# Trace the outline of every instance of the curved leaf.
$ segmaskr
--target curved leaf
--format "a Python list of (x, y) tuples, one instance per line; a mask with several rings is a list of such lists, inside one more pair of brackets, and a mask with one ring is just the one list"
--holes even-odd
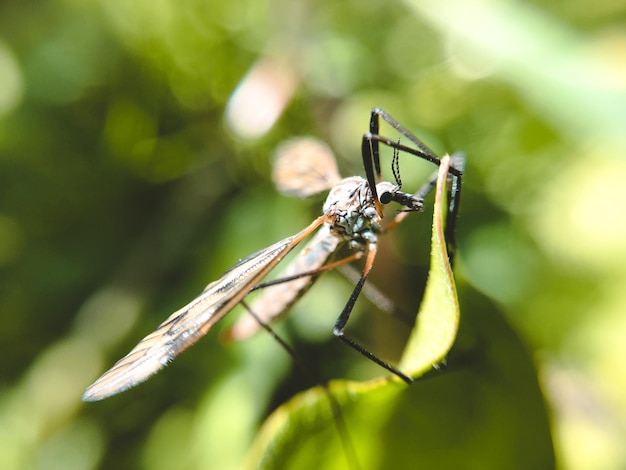
[(448, 258), (444, 233), (444, 226), (446, 201), (446, 182), (451, 158), (446, 154), (441, 160), (436, 188), (433, 219), (430, 267), (428, 280), (424, 297), (414, 328), (400, 363), (400, 369), (415, 377), (421, 375), (435, 365), (444, 360), (452, 345), (457, 333), (459, 318), (459, 307), (452, 270)]
[[(298, 395), (275, 411), (265, 423), (249, 455), (248, 467), (263, 469), (287, 468), (348, 469), (355, 468), (401, 468), (404, 456), (398, 453), (396, 462), (389, 454), (381, 461), (388, 439), (381, 439), (376, 430), (384, 429), (397, 418), (395, 411), (402, 395), (407, 396), (408, 387), (393, 376), (362, 383), (335, 380), (327, 389), (318, 387)], [(453, 343), (458, 326), (459, 310), (451, 268), (448, 261), (444, 232), (446, 184), (450, 160), (446, 154), (440, 166), (435, 199), (429, 279), (422, 307), (401, 363), (401, 368), (414, 377), (421, 375), (445, 357)]]

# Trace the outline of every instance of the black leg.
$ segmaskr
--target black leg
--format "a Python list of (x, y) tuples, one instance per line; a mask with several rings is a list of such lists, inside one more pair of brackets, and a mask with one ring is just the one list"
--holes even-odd
[(434, 152), (429, 148), (425, 144), (406, 129), (387, 113), (379, 108), (374, 108), (371, 113), (370, 128), (370, 133), (377, 136), (379, 127), (378, 122), (378, 118), (375, 128), (377, 132), (373, 132), (371, 122), (376, 118), (374, 116), (383, 118), (388, 124), (407, 138), (414, 144), (415, 144), (422, 153), (426, 155), (430, 155), (435, 158), (437, 158)]
[[(372, 154), (377, 177), (380, 183), (381, 170), (380, 166), (379, 151), (379, 147), (378, 142), (372, 140), (371, 144)], [(376, 115), (372, 112), (370, 119), (370, 126), (369, 124), (370, 133), (374, 135), (379, 135), (379, 121)]]
[[(373, 196), (376, 210), (378, 215), (382, 217), (382, 207), (376, 190), (377, 178), (381, 176), (380, 168), (380, 164), (378, 156), (378, 141), (369, 138), (370, 134), (369, 133), (364, 135), (362, 142), (362, 158), (367, 181)], [(376, 169), (376, 174), (374, 170), (374, 165)]]
[(456, 224), (458, 217), (458, 213), (460, 201), (462, 185), (462, 175), (465, 165), (465, 156), (461, 152), (457, 152), (451, 156), (451, 163), (450, 170), (455, 169), (461, 174), (454, 175), (450, 178), (451, 182), (448, 197), (448, 209), (446, 218), (445, 237), (449, 260), (452, 267), (454, 266), (454, 260), (456, 249)]
[(356, 342), (345, 335), (344, 330), (357, 299), (361, 291), (373, 264), (377, 249), (375, 241), (368, 244), (367, 257), (363, 271), (346, 305), (340, 315), (333, 330), (333, 334), (342, 341), (365, 357), (369, 359), (392, 373), (400, 378), (408, 384), (412, 384), (412, 379), (401, 372), (391, 365), (385, 362)]
[(284, 340), (265, 322), (255, 313), (245, 301), (240, 302), (244, 308), (264, 330), (268, 332), (278, 343), (292, 358), (302, 371), (320, 385), (329, 401), (330, 408), (336, 424), (340, 439), (346, 453), (347, 462), (350, 468), (355, 470), (360, 468), (358, 461), (356, 452), (345, 421), (340, 405), (330, 391), (327, 381), (323, 381), (319, 375), (310, 369), (305, 362), (288, 343)]
[(323, 272), (334, 269), (361, 258), (363, 253), (360, 251), (351, 255), (320, 267), (314, 270), (307, 271), (265, 282), (257, 284), (251, 291), (251, 292), (268, 287), (288, 282), (305, 277), (317, 276)]
[[(439, 165), (441, 160), (421, 141), (388, 114), (379, 108), (374, 108), (371, 113), (370, 126), (370, 132), (363, 136), (362, 149), (362, 155), (366, 176), (378, 208), (378, 197), (375, 185), (376, 177), (380, 177), (379, 142), (398, 151), (402, 151)], [(462, 184), (462, 178), (465, 160), (462, 154), (454, 154), (452, 158), (452, 164), (449, 171), (451, 183), (449, 193), (448, 210), (446, 218), (445, 236), (450, 263), (452, 266), (456, 249), (455, 232), (460, 200)], [(380, 117), (407, 139), (416, 147), (409, 147), (379, 134), (379, 121)], [(433, 187), (427, 183), (415, 196), (422, 197), (424, 188), (428, 192)], [(374, 176), (374, 167), (377, 171)]]

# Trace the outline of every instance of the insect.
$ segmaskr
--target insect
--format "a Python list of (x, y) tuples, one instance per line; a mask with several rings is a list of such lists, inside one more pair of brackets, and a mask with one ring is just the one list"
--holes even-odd
[[(86, 389), (83, 401), (97, 401), (131, 388), (156, 373), (183, 351), (195, 343), (239, 303), (243, 304), (253, 315), (244, 316), (229, 332), (232, 337), (241, 339), (255, 332), (259, 326), (275, 319), (307, 291), (320, 273), (361, 258), (365, 258), (363, 270), (333, 329), (334, 335), (361, 354), (409, 383), (412, 379), (382, 360), (343, 333), (357, 299), (362, 290), (376, 257), (378, 236), (394, 227), (410, 213), (423, 210), (423, 198), (435, 185), (434, 177), (414, 194), (403, 192), (399, 169), (399, 152), (405, 152), (439, 165), (440, 159), (419, 140), (381, 109), (373, 108), (368, 131), (362, 138), (362, 157), (366, 178), (356, 176), (340, 179), (333, 159), (318, 151), (312, 151), (311, 156), (290, 164), (288, 157), (278, 157), (274, 172), (279, 189), (284, 192), (304, 196), (330, 188), (321, 215), (301, 231), (253, 254), (237, 263), (203, 290), (199, 296), (171, 315), (153, 332), (144, 338), (125, 356)], [(450, 168), (450, 194), (445, 236), (451, 263), (454, 256), (454, 232), (461, 192), (463, 159), (458, 156)], [(291, 262), (279, 280), (261, 283), (268, 274), (289, 252), (315, 232), (298, 257)], [(381, 143), (393, 149), (392, 169), (395, 182), (382, 181), (379, 147)], [(415, 146), (406, 146), (379, 134), (379, 124), (381, 117)], [(403, 208), (387, 225), (383, 226), (383, 207), (393, 202)], [(329, 263), (330, 256), (346, 245), (353, 251), (348, 257)], [(262, 287), (269, 288), (249, 306), (243, 301), (250, 292)]]

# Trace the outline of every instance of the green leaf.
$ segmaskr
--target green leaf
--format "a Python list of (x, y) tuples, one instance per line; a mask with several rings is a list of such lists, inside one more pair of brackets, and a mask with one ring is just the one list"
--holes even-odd
[[(326, 389), (319, 387), (300, 394), (274, 412), (264, 425), (249, 455), (248, 467), (265, 469), (292, 468), (342, 469), (349, 468), (401, 468), (404, 462), (402, 454), (384, 456), (389, 445), (388, 439), (382, 439), (378, 432), (399, 418), (394, 416), (403, 395), (407, 396), (407, 386), (394, 376), (363, 383), (336, 380)], [(401, 363), (401, 369), (416, 378), (444, 359), (453, 343), (458, 326), (459, 308), (451, 268), (448, 261), (444, 232), (446, 185), (450, 157), (446, 156), (442, 159), (436, 189), (429, 279), (422, 308)], [(419, 384), (410, 388), (418, 390)], [(394, 436), (396, 442), (403, 440)]]
[(452, 270), (449, 262), (444, 233), (444, 223), (446, 212), (446, 182), (451, 158), (446, 154), (441, 160), (436, 188), (433, 219), (430, 267), (428, 280), (424, 297), (415, 326), (400, 362), (400, 369), (413, 377), (420, 376), (437, 364), (444, 360), (452, 345), (457, 333), (459, 318), (459, 305)]

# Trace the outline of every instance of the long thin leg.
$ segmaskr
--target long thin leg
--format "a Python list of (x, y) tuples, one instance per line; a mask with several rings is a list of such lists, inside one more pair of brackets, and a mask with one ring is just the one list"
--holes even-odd
[[(347, 276), (350, 280), (354, 280), (356, 285), (348, 302), (341, 314), (335, 326), (334, 333), (340, 339), (363, 355), (396, 375), (406, 382), (411, 383), (411, 379), (392, 366), (386, 363), (357, 343), (344, 335), (343, 331), (358, 297), (362, 292), (380, 308), (387, 313), (391, 313), (393, 309), (390, 302), (378, 291), (368, 294), (366, 290), (367, 286), (365, 282), (373, 264), (376, 253), (376, 244), (370, 243), (363, 273), (359, 275), (356, 271), (356, 280), (349, 275)], [(363, 254), (363, 250), (358, 252), (312, 271), (308, 271), (258, 284), (252, 291), (292, 281), (299, 278), (316, 275), (328, 270), (349, 266), (348, 263), (360, 259)], [(278, 337), (271, 327), (252, 310), (243, 300), (241, 303), (259, 325), (278, 341), (288, 353), (295, 357), (291, 347)], [(340, 333), (337, 333), (339, 327)]]
[[(377, 141), (386, 145), (392, 148), (395, 148), (399, 150), (419, 157), (437, 165), (440, 165), (440, 159), (435, 154), (422, 152), (421, 150), (404, 145), (384, 136), (376, 134), (366, 133), (363, 138), (365, 140)], [(459, 175), (462, 173), (453, 167), (450, 172), (455, 175)]]
[(262, 320), (250, 307), (244, 300), (240, 302), (244, 308), (267, 333), (286, 351), (300, 368), (306, 374), (321, 386), (325, 394), (329, 401), (330, 408), (336, 423), (338, 432), (345, 451), (349, 467), (356, 470), (360, 468), (359, 461), (342, 412), (339, 404), (330, 391), (327, 381), (323, 381), (320, 376), (308, 367), (306, 363), (289, 344), (278, 335), (271, 326)]
[[(362, 145), (362, 156), (367, 178), (376, 203), (379, 201), (375, 186), (375, 178), (373, 172), (374, 166), (377, 171), (376, 175), (380, 176), (379, 148), (378, 143), (382, 143), (396, 150), (405, 152), (439, 165), (441, 160), (421, 141), (388, 114), (379, 108), (374, 108), (371, 113), (370, 126), (370, 132), (364, 135)], [(462, 184), (462, 177), (464, 166), (464, 158), (462, 154), (455, 154), (449, 172), (451, 176), (451, 184), (446, 221), (445, 235), (450, 263), (453, 264), (456, 247), (455, 234)], [(379, 118), (383, 119), (391, 126), (411, 141), (417, 148), (409, 147), (378, 134), (379, 130)], [(427, 183), (422, 189), (426, 188), (427, 193), (433, 188)], [(392, 221), (392, 227), (398, 224), (401, 219)], [(414, 195), (419, 197), (421, 190)], [(377, 203), (377, 211), (379, 206)]]
[[(371, 153), (373, 160), (376, 173), (379, 183), (381, 180), (381, 171), (379, 153), (379, 147), (378, 142), (372, 140), (370, 144), (371, 148)], [(379, 134), (379, 120), (376, 115), (372, 112), (370, 119), (370, 123), (369, 128), (371, 134), (375, 135)]]
[[(398, 319), (409, 327), (413, 326), (413, 319), (409, 319), (409, 315), (401, 309), (397, 308), (393, 301), (372, 283), (365, 283), (362, 290), (362, 294), (383, 313)], [(361, 270), (356, 268), (351, 265), (342, 265), (337, 269), (352, 285), (356, 285), (361, 275)]]
[(381, 204), (378, 196), (376, 187), (377, 179), (381, 175), (379, 157), (378, 141), (370, 138), (371, 134), (368, 133), (363, 136), (362, 143), (362, 158), (366, 176), (369, 186), (373, 196), (376, 210), (379, 216), (382, 217), (383, 213)]
[[(414, 143), (423, 154), (432, 156), (437, 158), (435, 153), (420, 140), (382, 109), (378, 108), (374, 108), (371, 113), (370, 126), (370, 133), (374, 135), (379, 134), (378, 129), (379, 129), (378, 120), (378, 116), (384, 119), (388, 124)], [(372, 126), (373, 119), (377, 121), (375, 126)], [(373, 129), (376, 129), (375, 133)]]
[[(380, 179), (381, 172), (379, 152), (379, 147), (378, 143), (382, 142), (390, 146), (390, 140), (380, 136), (379, 129), (379, 120), (381, 117), (391, 126), (411, 141), (418, 148), (416, 149), (402, 146), (398, 143), (396, 147), (399, 150), (403, 150), (439, 165), (439, 160), (435, 153), (431, 150), (421, 141), (383, 110), (379, 108), (374, 108), (371, 113), (369, 129), (369, 133), (365, 134), (363, 138), (362, 149), (362, 155), (363, 161), (370, 186), (375, 186), (374, 169), (376, 176)], [(375, 136), (380, 137), (379, 139), (373, 138)]]
[[(456, 249), (456, 225), (460, 201), (462, 185), (462, 169), (464, 166), (464, 158), (462, 154), (458, 153), (453, 155), (452, 160), (454, 167), (450, 166), (449, 174), (450, 186), (448, 194), (448, 207), (444, 234), (450, 265), (454, 266), (454, 261)], [(436, 182), (436, 172), (433, 176), (421, 189), (413, 195), (417, 198), (422, 198), (433, 189)], [(386, 229), (389, 230), (393, 228), (405, 217), (407, 213), (399, 213)], [(395, 147), (396, 143), (391, 142)]]
[(368, 246), (366, 262), (362, 273), (346, 305), (340, 315), (333, 330), (333, 334), (346, 344), (364, 356), (392, 373), (400, 378), (408, 384), (412, 384), (412, 379), (404, 374), (394, 367), (383, 361), (372, 353), (356, 342), (345, 335), (344, 330), (357, 299), (370, 272), (377, 252), (377, 247), (375, 242), (370, 242)]
[[(451, 175), (450, 180), (451, 186), (450, 190), (448, 211), (446, 219), (445, 236), (450, 264), (453, 265), (456, 246), (455, 237), (456, 224), (461, 187), (460, 177)], [(429, 180), (417, 191), (413, 195), (414, 198), (423, 200), (435, 187), (437, 181), (438, 173), (436, 170), (429, 178)], [(385, 228), (385, 233), (393, 230), (410, 212), (404, 211), (400, 211), (394, 218)], [(451, 158), (451, 165), (458, 170), (463, 171), (465, 161), (463, 153), (455, 153)]]
[[(289, 282), (304, 277), (314, 276), (326, 271), (336, 269), (353, 284), (357, 283), (360, 277), (360, 272), (348, 264), (359, 259), (363, 256), (363, 251), (359, 251), (351, 255), (313, 270), (302, 272), (291, 276), (287, 276), (261, 283), (254, 287), (251, 292), (276, 285)], [(373, 285), (367, 283), (363, 285), (362, 293), (377, 307), (384, 313), (391, 315), (397, 315), (402, 321), (409, 322), (394, 305), (392, 301)], [(405, 211), (398, 215), (407, 215)]]
[(292, 281), (304, 277), (313, 276), (338, 267), (359, 259), (363, 256), (363, 251), (358, 251), (358, 252), (336, 261), (326, 264), (315, 270), (303, 272), (290, 276), (288, 276), (258, 284), (250, 292), (260, 289)]
[[(374, 108), (371, 112), (369, 130), (369, 134), (373, 136), (380, 135), (379, 130), (379, 118), (383, 118), (387, 123), (411, 141), (419, 150), (420, 156), (439, 165), (439, 160), (434, 152), (429, 148), (420, 140), (382, 109), (378, 108)], [(377, 177), (380, 177), (381, 171), (379, 157), (379, 146), (377, 140), (371, 140), (370, 146), (371, 150), (371, 158), (373, 159)]]
[(452, 176), (451, 181), (451, 185), (449, 194), (448, 209), (446, 218), (445, 237), (449, 260), (451, 267), (453, 267), (456, 250), (456, 223), (458, 218), (458, 214), (461, 195), (462, 183), (462, 173), (465, 167), (465, 158), (464, 154), (460, 152), (456, 152), (451, 157), (451, 163), (450, 170), (454, 169), (458, 170), (461, 174)]
[[(368, 183), (373, 194), (376, 209), (378, 214), (382, 216), (382, 210), (376, 188), (376, 183), (381, 180), (381, 174), (379, 142), (398, 150), (414, 155), (438, 165), (440, 164), (440, 159), (427, 146), (384, 111), (379, 108), (374, 108), (371, 113), (369, 132), (363, 135), (361, 152), (363, 163)], [(393, 141), (379, 134), (379, 120), (381, 117), (391, 126), (411, 141), (417, 148), (409, 147)], [(455, 169), (450, 172), (456, 176), (460, 176), (461, 173)]]
[[(462, 187), (462, 169), (464, 166), (464, 157), (459, 152), (453, 155), (453, 166), (450, 167), (451, 184), (450, 186), (448, 208), (446, 219), (445, 237), (451, 266), (453, 264), (456, 247), (455, 234)], [(368, 136), (373, 140), (377, 140), (393, 148), (415, 155), (419, 157), (424, 157), (421, 153), (412, 148), (403, 145), (381, 136)], [(414, 196), (419, 197), (433, 189), (433, 183), (437, 181), (436, 180), (427, 182)], [(392, 227), (396, 225), (401, 221), (403, 217), (399, 220), (395, 220), (390, 224)], [(427, 159), (439, 165), (439, 159), (435, 157), (436, 160)], [(378, 197), (375, 193), (373, 197)]]

